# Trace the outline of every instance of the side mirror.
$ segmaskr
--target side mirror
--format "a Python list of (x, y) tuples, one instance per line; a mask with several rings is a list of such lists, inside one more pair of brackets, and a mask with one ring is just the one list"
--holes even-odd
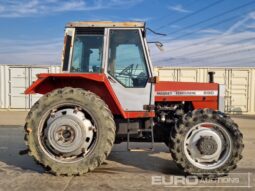
[(163, 52), (164, 50), (163, 44), (160, 42), (156, 42), (155, 44), (159, 50)]
[(156, 46), (160, 51), (164, 51), (163, 44), (161, 42), (157, 41), (152, 41), (147, 43), (154, 43)]

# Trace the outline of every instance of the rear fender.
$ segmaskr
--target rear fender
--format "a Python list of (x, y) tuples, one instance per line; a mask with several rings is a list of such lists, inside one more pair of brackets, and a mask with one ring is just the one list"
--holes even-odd
[(39, 74), (37, 79), (25, 92), (25, 94), (33, 94), (37, 93), (41, 94), (45, 94), (54, 90), (54, 89), (67, 87), (80, 88), (94, 93), (103, 99), (109, 107), (113, 114), (116, 115), (122, 115), (126, 119), (126, 115), (121, 106), (114, 92), (113, 91), (107, 78), (104, 74), (67, 74), (63, 73), (61, 74)]

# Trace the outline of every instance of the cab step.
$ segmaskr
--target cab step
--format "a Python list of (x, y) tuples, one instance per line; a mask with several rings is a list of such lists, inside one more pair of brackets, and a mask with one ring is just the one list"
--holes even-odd
[(143, 129), (139, 129), (139, 132), (149, 132), (151, 136), (151, 139), (150, 144), (151, 142), (151, 147), (147, 148), (132, 148), (130, 145), (131, 141), (130, 140), (130, 133), (131, 135), (133, 131), (131, 131), (133, 130), (128, 128), (127, 131), (127, 149), (128, 151), (137, 152), (150, 151), (154, 151), (154, 136), (153, 125), (149, 128)]

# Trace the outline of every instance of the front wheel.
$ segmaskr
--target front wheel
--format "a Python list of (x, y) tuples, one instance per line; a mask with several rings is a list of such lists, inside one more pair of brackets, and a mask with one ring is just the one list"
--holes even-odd
[(115, 125), (111, 112), (106, 104), (96, 95), (94, 93), (77, 88), (68, 88), (57, 89), (41, 97), (34, 105), (27, 116), (25, 128), (26, 133), (25, 140), (28, 146), (30, 155), (34, 157), (36, 161), (56, 175), (79, 175), (91, 171), (101, 164), (106, 158), (110, 152), (114, 142), (115, 136)]
[(236, 168), (237, 163), (242, 157), (241, 153), (243, 149), (242, 135), (238, 128), (237, 124), (232, 121), (229, 117), (222, 113), (207, 109), (202, 110), (195, 110), (186, 114), (181, 121), (180, 120), (171, 134), (170, 146), (170, 150), (173, 158), (176, 162), (178, 166), (182, 168), (186, 173), (196, 175), (200, 177), (217, 177), (225, 175), (230, 171)]

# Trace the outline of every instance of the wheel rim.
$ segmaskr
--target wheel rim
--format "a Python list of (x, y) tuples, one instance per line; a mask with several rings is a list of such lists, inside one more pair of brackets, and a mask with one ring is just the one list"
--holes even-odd
[(199, 168), (208, 170), (215, 169), (225, 164), (225, 162), (229, 159), (232, 149), (232, 140), (228, 132), (221, 125), (214, 123), (209, 123), (201, 123), (195, 126), (190, 129), (185, 137), (184, 142), (184, 152), (186, 156), (190, 163)]
[(54, 160), (63, 163), (69, 163), (76, 162), (83, 159), (89, 155), (94, 148), (97, 142), (98, 132), (96, 121), (93, 117), (90, 112), (83, 108), (79, 105), (70, 104), (66, 103), (54, 107), (54, 109), (51, 109), (43, 115), (40, 125), (38, 139), (39, 137), (39, 143), (44, 152), (50, 157)]

